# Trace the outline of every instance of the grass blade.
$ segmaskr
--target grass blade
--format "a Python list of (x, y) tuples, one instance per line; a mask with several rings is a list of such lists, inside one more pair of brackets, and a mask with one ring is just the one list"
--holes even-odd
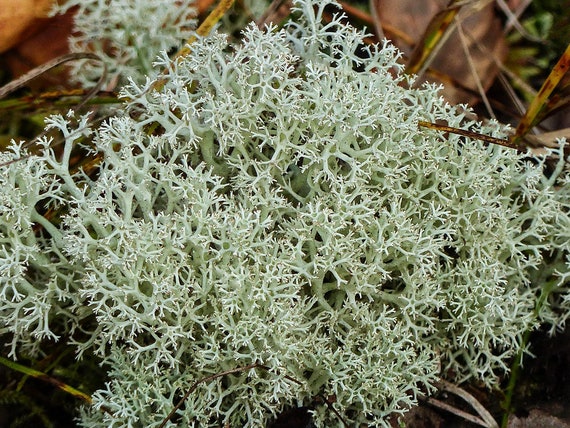
[(550, 73), (548, 77), (543, 84), (540, 90), (529, 106), (524, 116), (517, 126), (515, 134), (511, 140), (512, 144), (519, 144), (520, 140), (536, 125), (542, 121), (552, 108), (555, 108), (559, 101), (554, 97), (551, 98), (551, 94), (558, 85), (570, 67), (570, 43), (561, 57)]

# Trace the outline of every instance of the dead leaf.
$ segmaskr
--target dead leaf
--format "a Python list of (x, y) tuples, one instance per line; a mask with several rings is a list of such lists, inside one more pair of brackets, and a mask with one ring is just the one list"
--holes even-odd
[[(1, 55), (1, 60), (12, 79), (16, 79), (31, 70), (69, 52), (68, 39), (72, 31), (75, 8), (65, 14), (52, 17), (34, 18), (29, 26), (17, 39), (17, 43)], [(47, 88), (69, 88), (68, 67), (59, 67), (48, 72), (30, 82), (29, 86), (36, 90), (43, 90)], [(43, 10), (44, 17), (49, 9), (48, 5)], [(9, 0), (0, 0), (0, 2), (9, 2)], [(39, 8), (37, 15), (41, 15)], [(49, 0), (50, 4), (55, 0)], [(4, 16), (5, 11), (0, 12)]]
[[(432, 75), (428, 72), (425, 76), (421, 76), (418, 83), (428, 80), (434, 82), (455, 81), (461, 84), (456, 86), (446, 84), (443, 94), (451, 103), (475, 103), (478, 97), (472, 94), (478, 92), (477, 78), (485, 91), (490, 87), (499, 71), (497, 63), (505, 57), (507, 48), (503, 35), (500, 20), (495, 14), (493, 4), (488, 2), (481, 10), (475, 11), (466, 6), (459, 11), (457, 18), (465, 35), (466, 44), (465, 49), (456, 28), (451, 32), (445, 42), (441, 45), (428, 66), (436, 72)], [(450, 0), (372, 0), (372, 10), (377, 12), (379, 22), (384, 29), (386, 35), (409, 59), (416, 45), (423, 43), (426, 38), (426, 32), (433, 18), (448, 6)], [(397, 33), (404, 33), (406, 37), (398, 37)], [(472, 64), (477, 77), (473, 74), (470, 64)], [(436, 75), (448, 76), (442, 79)], [(468, 90), (463, 90), (461, 86)]]
[(32, 33), (36, 31), (35, 24), (42, 18), (46, 18), (50, 8), (55, 0), (0, 0), (0, 53), (5, 51), (18, 44)]
[[(22, 41), (4, 54), (3, 59), (12, 77), (17, 78), (33, 68), (69, 52), (68, 39), (70, 35), (73, 22), (73, 12), (69, 12), (64, 15), (57, 15), (52, 18), (43, 19), (37, 24), (39, 28), (36, 33)], [(65, 75), (56, 78), (57, 82), (52, 81), (51, 83), (61, 83), (60, 79), (66, 79)], [(56, 69), (54, 72), (50, 72), (52, 79)]]

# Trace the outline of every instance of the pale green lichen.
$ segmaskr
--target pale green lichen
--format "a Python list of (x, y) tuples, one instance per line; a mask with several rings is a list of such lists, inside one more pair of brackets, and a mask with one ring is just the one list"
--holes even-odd
[[(56, 157), (45, 140), (43, 153), (4, 166), (0, 175), (1, 305), (2, 333), (12, 335), (10, 356), (40, 352), (42, 340), (60, 337), (102, 358), (111, 381), (94, 395), (95, 407), (83, 409), (79, 424), (86, 427), (157, 427), (186, 389), (208, 375), (256, 362), (273, 371), (252, 370), (200, 385), (177, 415), (179, 426), (261, 426), (287, 404), (311, 405), (316, 394), (335, 396), (335, 407), (351, 425), (384, 426), (388, 414), (404, 411), (442, 375), (454, 374), (458, 380), (475, 377), (492, 386), (519, 350), (524, 333), (543, 322), (562, 328), (569, 312), (569, 241), (568, 170), (562, 160), (549, 178), (542, 171), (543, 161), (513, 151), (418, 128), (418, 120), (445, 120), (452, 126), (481, 126), (466, 120), (461, 109), (447, 105), (433, 86), (406, 90), (406, 76), (392, 76), (398, 53), (389, 43), (370, 48), (364, 58), (355, 55), (364, 35), (341, 24), (337, 15), (330, 24), (321, 24), (322, 2), (298, 1), (301, 19), (281, 30), (246, 27), (241, 44), (228, 46), (226, 36), (217, 32), (193, 45), (192, 54), (172, 67), (161, 92), (150, 90), (152, 83), (132, 83), (122, 90), (134, 115), (118, 114), (92, 130), (84, 120), (76, 127), (90, 134), (103, 160), (96, 178), (70, 171), (68, 154), (79, 139), (69, 118), (53, 117), (48, 125), (65, 133), (64, 157)], [(37, 209), (46, 200), (64, 208), (59, 222), (48, 222)], [(314, 412), (318, 426), (339, 426), (339, 418), (322, 406)], [(27, 154), (17, 145), (0, 157), (3, 163)], [(493, 123), (480, 130), (501, 137), (505, 129)], [(171, 61), (164, 55), (155, 65), (161, 71)], [(148, 125), (159, 124), (159, 132), (147, 136)], [(548, 283), (546, 305), (537, 304)], [(44, 227), (42, 234), (31, 228), (36, 221)]]
[(74, 19), (73, 31), (69, 39), (69, 47), (72, 52), (88, 52), (98, 54), (103, 61), (93, 61), (74, 63), (70, 73), (71, 79), (87, 87), (94, 85), (99, 79), (103, 77), (103, 86), (111, 90), (118, 84), (124, 83), (127, 78), (142, 79), (146, 76), (155, 72), (151, 63), (160, 52), (177, 48), (191, 36), (196, 24), (195, 15), (194, 0), (66, 0), (61, 2), (54, 2), (51, 14), (73, 13)]

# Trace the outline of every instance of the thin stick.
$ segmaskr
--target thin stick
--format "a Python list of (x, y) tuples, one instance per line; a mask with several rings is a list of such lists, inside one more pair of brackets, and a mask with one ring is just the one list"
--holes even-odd
[(463, 29), (462, 23), (458, 20), (456, 15), (455, 19), (457, 31), (461, 44), (463, 50), (469, 67), (470, 72), (475, 82), (481, 98), (486, 108), (487, 112), (491, 118), (496, 119), (496, 117), (488, 99), (482, 84), (481, 79), (478, 73), (469, 49), (467, 41), (467, 38)]
[[(257, 368), (264, 370), (267, 372), (272, 372), (272, 369), (264, 365), (258, 363), (254, 363), (248, 365), (217, 373), (201, 379), (194, 383), (164, 419), (161, 423), (158, 428), (163, 428), (166, 424), (174, 415), (188, 398), (197, 388), (202, 383), (208, 382), (227, 375), (246, 371)], [(348, 424), (339, 413), (332, 405), (331, 401), (319, 395), (327, 405), (328, 408), (338, 417), (345, 427), (349, 426)], [(299, 385), (303, 385), (302, 382), (286, 374), (279, 374), (280, 376)]]
[(169, 414), (165, 417), (161, 423), (158, 428), (163, 428), (166, 424), (174, 415), (180, 408), (193, 391), (194, 392), (201, 383), (209, 382), (216, 379), (230, 374), (242, 372), (250, 370), (254, 368), (260, 367), (260, 363), (254, 363), (249, 365), (235, 368), (222, 372), (217, 373), (213, 375), (203, 378), (194, 383), (185, 394), (174, 407)]
[(106, 65), (98, 55), (87, 52), (80, 52), (78, 53), (72, 53), (63, 55), (58, 57), (32, 69), (23, 75), (0, 88), (0, 99), (1, 99), (18, 89), (24, 86), (30, 81), (36, 78), (46, 72), (66, 62), (83, 59), (97, 60), (103, 62), (104, 67), (104, 71), (94, 88), (93, 88), (88, 92), (83, 101), (77, 108), (81, 107), (88, 100), (94, 96), (99, 90), (107, 73)]
[[(97, 54), (86, 52), (65, 54), (34, 68), (23, 75), (0, 88), (0, 99), (4, 97), (27, 84), (27, 83), (53, 68), (58, 66), (66, 62), (83, 59), (102, 61), (103, 66), (103, 72), (96, 83), (94, 87), (87, 92), (80, 103), (69, 110), (76, 112), (98, 93), (102, 86), (107, 76), (107, 67), (104, 61)], [(40, 140), (44, 136), (49, 132), (45, 129), (32, 140), (24, 145), (25, 149)], [(9, 165), (17, 161), (31, 157), (33, 155), (28, 155), (17, 159), (0, 164), (0, 167)], [(75, 133), (81, 133), (82, 129), (73, 131)]]
[(471, 406), (478, 414), (485, 423), (487, 427), (492, 428), (499, 428), (497, 423), (492, 416), (479, 401), (465, 390), (445, 380), (441, 379), (439, 383), (440, 388), (447, 391), (452, 393), (460, 397), (464, 400), (471, 405)]
[(474, 139), (477, 139), (485, 142), (499, 145), (513, 149), (518, 151), (523, 152), (522, 148), (508, 140), (497, 138), (474, 132), (461, 129), (433, 123), (429, 122), (422, 121), (418, 121), (419, 126), (427, 128), (455, 134), (463, 136)]
[(479, 418), (471, 414), (456, 408), (448, 404), (436, 399), (430, 397), (425, 399), (426, 403), (455, 415), (464, 419), (465, 420), (486, 428), (490, 427), (486, 422)]

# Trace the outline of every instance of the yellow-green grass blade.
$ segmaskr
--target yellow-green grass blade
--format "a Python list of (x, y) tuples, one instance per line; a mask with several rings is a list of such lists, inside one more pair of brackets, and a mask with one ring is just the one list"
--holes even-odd
[(74, 396), (91, 405), (92, 403), (92, 398), (87, 394), (74, 388), (71, 386), (42, 372), (20, 364), (0, 356), (0, 363), (9, 368), (24, 374), (51, 384), (63, 391)]
[(455, 0), (450, 6), (435, 15), (429, 24), (421, 40), (417, 44), (409, 59), (406, 69), (407, 74), (417, 74), (423, 67), (427, 60), (439, 43), (443, 41), (445, 33), (450, 27), (462, 6), (452, 4), (459, 3)]
[(553, 68), (537, 94), (527, 109), (525, 114), (517, 126), (515, 134), (512, 138), (512, 143), (519, 144), (520, 140), (535, 126), (542, 121), (547, 114), (553, 109), (557, 108), (561, 101), (557, 96), (551, 96), (553, 92), (559, 84), (570, 67), (570, 43), (558, 62)]

